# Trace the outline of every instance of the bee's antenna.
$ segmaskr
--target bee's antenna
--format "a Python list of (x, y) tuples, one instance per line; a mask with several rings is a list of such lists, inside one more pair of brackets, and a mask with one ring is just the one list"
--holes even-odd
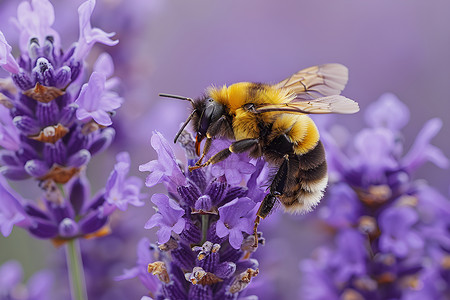
[(158, 95), (161, 97), (173, 98), (182, 100), (186, 100), (191, 102), (193, 105), (193, 100), (191, 98), (182, 96), (169, 94), (161, 93)]
[(197, 110), (195, 109), (194, 109), (182, 126), (176, 135), (174, 139), (174, 143), (178, 142), (177, 141), (177, 140), (181, 134), (184, 129), (188, 124), (193, 117)]
[[(195, 108), (183, 124), (180, 129), (176, 135), (174, 139), (174, 143), (176, 143), (178, 139), (182, 132), (191, 120), (196, 112), (197, 111)], [(161, 97), (173, 98), (177, 99), (190, 101), (193, 106), (195, 104), (191, 98), (177, 95), (161, 93), (158, 95)]]

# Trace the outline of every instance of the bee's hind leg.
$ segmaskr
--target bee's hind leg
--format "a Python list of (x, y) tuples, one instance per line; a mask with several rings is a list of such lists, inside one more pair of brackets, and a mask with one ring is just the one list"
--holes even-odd
[(241, 153), (252, 150), (254, 147), (258, 147), (259, 143), (259, 139), (255, 139), (251, 138), (252, 139), (245, 139), (234, 142), (227, 148), (217, 153), (204, 163), (189, 167), (190, 171), (200, 168), (208, 166), (208, 165), (217, 163), (224, 160), (229, 157), (233, 153)]
[(258, 240), (257, 229), (261, 219), (263, 219), (269, 215), (273, 208), (277, 200), (278, 196), (282, 195), (288, 178), (289, 166), (289, 158), (287, 154), (286, 154), (283, 161), (274, 178), (269, 188), (270, 190), (269, 194), (267, 194), (261, 203), (259, 208), (257, 214), (254, 224), (254, 238), (255, 242), (253, 247), (257, 248)]

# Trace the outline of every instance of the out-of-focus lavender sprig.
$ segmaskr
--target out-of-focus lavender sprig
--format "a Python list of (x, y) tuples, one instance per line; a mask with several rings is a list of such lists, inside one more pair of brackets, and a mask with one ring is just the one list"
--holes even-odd
[[(146, 181), (148, 187), (161, 183), (165, 183), (170, 195), (154, 194), (152, 200), (157, 211), (146, 224), (146, 228), (159, 227), (157, 232), (159, 246), (153, 245), (146, 240), (141, 241), (138, 251), (138, 263), (135, 268), (127, 271), (120, 279), (139, 277), (144, 285), (148, 287), (150, 296), (155, 299), (244, 299), (245, 289), (253, 277), (258, 274), (258, 261), (249, 258), (250, 253), (254, 251), (253, 245), (254, 239), (252, 232), (256, 201), (262, 200), (246, 197), (260, 194), (253, 190), (258, 188), (254, 183), (262, 168), (253, 166), (252, 182), (246, 187), (228, 181), (225, 172), (216, 177), (211, 172), (211, 168), (200, 169), (190, 172), (176, 159), (172, 148), (160, 133), (155, 132), (152, 137), (152, 146), (157, 151), (158, 159), (141, 166), (139, 170), (151, 172)], [(183, 133), (179, 140), (186, 151), (188, 164), (192, 166), (195, 162), (194, 140), (190, 134)], [(243, 161), (236, 164), (246, 163)]]
[(448, 160), (438, 148), (430, 144), (430, 140), (436, 135), (442, 125), (441, 120), (433, 119), (427, 122), (409, 151), (404, 155), (400, 129), (408, 123), (409, 109), (392, 94), (385, 94), (367, 109), (366, 120), (370, 127), (361, 130), (350, 142), (347, 149), (343, 149), (327, 132), (323, 136), (329, 158), (331, 177), (338, 182), (329, 188), (326, 205), (319, 210), (319, 214), (335, 233), (335, 246), (323, 246), (316, 251), (314, 258), (302, 261), (301, 268), (304, 276), (301, 293), (303, 299), (445, 299), (450, 293), (449, 263), (450, 259), (450, 201), (425, 182), (413, 179), (413, 172), (425, 162), (430, 161), (443, 168), (448, 167)]
[[(13, 224), (26, 228), (36, 237), (66, 240), (94, 233), (105, 225), (109, 215), (117, 208), (124, 211), (128, 204), (142, 205), (140, 192), (141, 182), (136, 178), (126, 178), (129, 170), (130, 159), (127, 153), (120, 154), (104, 190), (91, 197), (90, 187), (83, 170), (93, 155), (108, 147), (114, 136), (114, 129), (107, 127), (112, 124), (111, 116), (122, 103), (122, 98), (113, 90), (119, 80), (113, 76), (114, 68), (112, 59), (106, 52), (99, 56), (88, 81), (84, 83), (85, 66), (83, 61), (96, 42), (112, 46), (118, 43), (111, 38), (114, 33), (107, 33), (98, 28), (92, 28), (90, 20), (95, 4), (94, 0), (85, 1), (78, 9), (80, 34), (78, 41), (66, 51), (60, 48), (60, 36), (52, 26), (55, 17), (52, 4), (47, 0), (22, 1), (18, 7), (18, 16), (15, 22), (19, 30), (21, 55), (17, 60), (12, 56), (10, 47), (1, 33), (0, 65), (12, 75), (0, 81), (0, 122), (0, 144), (4, 149), (0, 150), (1, 191), (4, 196), (0, 205), (0, 225), (5, 236), (9, 234)], [(32, 177), (40, 181), (44, 193), (39, 206), (27, 201), (10, 189), (3, 177), (14, 180)]]
[(51, 299), (51, 288), (53, 284), (53, 277), (50, 271), (44, 270), (38, 272), (31, 276), (31, 277), (25, 285), (22, 281), (23, 279), (23, 270), (21, 265), (16, 261), (7, 261), (0, 266), (0, 299), (9, 300), (44, 300)]
[(92, 0), (84, 2), (79, 9), (80, 35), (78, 41), (65, 51), (60, 48), (61, 41), (58, 33), (52, 26), (55, 17), (52, 4), (47, 0), (36, 0), (31, 2), (25, 1), (18, 5), (18, 16), (15, 22), (19, 30), (21, 55), (15, 59), (4, 35), (0, 31), (0, 64), (11, 76), (2, 80), (0, 85), (1, 115), (1, 127), (0, 144), (4, 149), (0, 152), (1, 172), (8, 179), (17, 180), (32, 177), (42, 180), (50, 179), (58, 183), (66, 183), (89, 162), (91, 157), (107, 147), (114, 137), (114, 129), (105, 127), (111, 125), (110, 114), (121, 105), (122, 99), (112, 89), (114, 80), (108, 79), (112, 74), (113, 70), (112, 60), (105, 55), (100, 56), (89, 81), (83, 85), (85, 69), (84, 60), (95, 43), (101, 43), (112, 46), (119, 42), (111, 39), (112, 33), (106, 33), (97, 28), (92, 28), (89, 20), (96, 2)]
[[(118, 41), (110, 38), (115, 35), (91, 26), (90, 19), (95, 6), (95, 0), (88, 0), (79, 5), (79, 38), (68, 50), (61, 49), (61, 35), (52, 27), (55, 17), (53, 5), (47, 0), (22, 1), (18, 6), (15, 24), (19, 31), (20, 56), (16, 59), (12, 54), (12, 48), (0, 30), (0, 66), (11, 75), (0, 80), (0, 144), (3, 148), (0, 152), (0, 228), (3, 235), (9, 235), (14, 225), (25, 228), (35, 237), (52, 240), (57, 246), (66, 242), (66, 255), (72, 298), (77, 300), (86, 299), (87, 295), (78, 238), (101, 236), (109, 232), (108, 219), (116, 209), (125, 210), (129, 204), (141, 207), (141, 180), (128, 176), (130, 161), (129, 153), (119, 153), (117, 161), (103, 189), (91, 196), (90, 182), (85, 175), (85, 168), (92, 156), (107, 148), (115, 136), (111, 118), (124, 100), (114, 91), (120, 81), (113, 76), (114, 65), (111, 57), (105, 53), (99, 55), (91, 74), (87, 74), (85, 60), (94, 45), (100, 43), (109, 46), (117, 45)], [(43, 192), (37, 203), (25, 199), (8, 186), (6, 179), (21, 180), (30, 177), (37, 180)]]

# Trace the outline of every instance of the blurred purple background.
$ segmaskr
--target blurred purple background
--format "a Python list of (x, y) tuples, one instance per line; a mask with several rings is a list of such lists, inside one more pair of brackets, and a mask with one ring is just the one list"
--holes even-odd
[[(207, 86), (229, 84), (240, 81), (277, 82), (305, 67), (330, 62), (342, 63), (349, 68), (349, 83), (342, 94), (359, 102), (363, 112), (349, 116), (339, 116), (335, 120), (355, 132), (364, 126), (363, 117), (367, 106), (385, 92), (392, 92), (411, 109), (411, 119), (404, 131), (405, 142), (408, 147), (424, 123), (433, 116), (444, 120), (444, 127), (433, 143), (449, 156), (450, 152), (448, 117), (450, 110), (450, 93), (447, 88), (450, 83), (450, 2), (442, 0), (430, 2), (416, 0), (404, 1), (381, 0), (375, 1), (342, 0), (302, 1), (281, 0), (277, 1), (239, 0), (220, 1), (126, 0), (98, 0), (92, 24), (108, 32), (115, 31), (120, 42), (118, 46), (105, 50), (111, 53), (116, 64), (116, 75), (123, 79), (123, 94), (126, 100), (114, 120), (118, 132), (117, 141), (108, 153), (96, 158), (88, 171), (89, 177), (98, 179), (97, 188), (105, 182), (115, 153), (121, 150), (129, 151), (133, 160), (134, 174), (138, 174), (137, 166), (154, 158), (156, 153), (150, 147), (151, 131), (158, 130), (170, 140), (187, 116), (189, 104), (181, 101), (159, 98), (158, 93), (162, 92), (194, 97), (200, 96)], [(269, 289), (255, 286), (251, 291), (259, 294), (266, 293), (265, 300), (275, 296), (289, 300), (297, 294), (300, 260), (310, 256), (312, 248), (327, 237), (309, 222), (302, 222), (300, 217), (288, 217), (279, 211), (272, 215), (261, 227), (268, 239), (266, 247), (260, 248), (261, 276), (277, 278)], [(45, 266), (42, 258), (46, 243), (29, 239), (25, 233), (15, 229), (10, 239), (1, 238), (0, 262), (13, 258), (22, 260), (28, 273)], [(83, 1), (54, 1), (56, 18), (55, 28), (62, 33), (62, 40), (70, 44), (78, 35), (76, 7)], [(444, 194), (448, 195), (450, 172), (428, 164), (417, 173), (417, 178), (424, 178)], [(18, 0), (0, 1), (0, 16), (14, 16)], [(153, 212), (150, 204), (138, 211), (134, 210), (129, 214), (140, 215), (143, 224)], [(14, 41), (13, 31), (3, 27), (7, 40)], [(29, 248), (37, 249), (35, 255), (29, 256)], [(138, 228), (139, 234), (151, 234)], [(161, 187), (147, 192), (162, 191)], [(131, 261), (136, 253), (130, 252)], [(315, 219), (314, 212), (308, 218)]]

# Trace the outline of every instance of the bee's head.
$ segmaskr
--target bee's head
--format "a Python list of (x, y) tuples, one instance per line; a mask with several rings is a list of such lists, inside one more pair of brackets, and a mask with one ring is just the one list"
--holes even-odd
[(196, 143), (195, 143), (197, 155), (200, 155), (200, 144), (206, 135), (207, 132), (211, 125), (215, 123), (224, 113), (224, 106), (218, 102), (213, 99), (208, 97), (204, 97), (200, 99), (195, 101), (190, 98), (181, 96), (166, 94), (159, 94), (160, 96), (173, 98), (190, 101), (193, 107), (193, 111), (192, 112), (184, 123), (175, 137), (174, 142), (175, 143), (183, 130), (193, 118), (194, 122), (194, 129), (196, 132)]
[(205, 97), (193, 103), (194, 112), (194, 129), (196, 132), (196, 149), (198, 156), (199, 154), (200, 144), (207, 134), (208, 130), (212, 125), (218, 121), (220, 117), (224, 114), (225, 110), (223, 105), (211, 98)]

